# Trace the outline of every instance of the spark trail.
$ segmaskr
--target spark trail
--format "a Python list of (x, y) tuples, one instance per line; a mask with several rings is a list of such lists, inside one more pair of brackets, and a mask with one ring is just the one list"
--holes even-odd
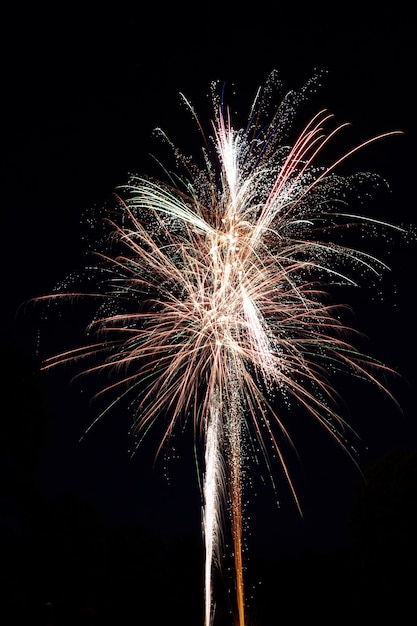
[(114, 377), (96, 396), (108, 393), (115, 397), (94, 423), (117, 402), (131, 397), (135, 412), (134, 428), (138, 447), (151, 427), (162, 418), (166, 419), (158, 454), (167, 443), (180, 415), (192, 418), (197, 440), (204, 442), (203, 523), (205, 546), (205, 626), (212, 626), (215, 615), (212, 588), (213, 566), (220, 566), (224, 514), (229, 511), (235, 570), (235, 625), (245, 625), (245, 603), (243, 565), (243, 518), (244, 474), (252, 450), (258, 449), (269, 473), (271, 454), (277, 457), (297, 507), (302, 511), (286, 461), (284, 441), (292, 443), (288, 419), (276, 401), (280, 396), (286, 409), (292, 404), (307, 410), (350, 455), (348, 439), (349, 428), (337, 411), (337, 391), (331, 385), (332, 374), (341, 370), (374, 383), (388, 395), (378, 375), (390, 370), (355, 348), (349, 337), (354, 333), (342, 322), (342, 307), (331, 304), (328, 293), (332, 283), (354, 285), (367, 274), (377, 278), (388, 268), (372, 255), (344, 244), (337, 235), (346, 228), (398, 228), (354, 214), (346, 205), (352, 189), (373, 181), (371, 175), (342, 176), (335, 173), (342, 162), (367, 144), (397, 132), (377, 136), (347, 151), (328, 166), (319, 165), (319, 156), (347, 124), (331, 127), (332, 117), (325, 109), (312, 117), (294, 142), (286, 143), (297, 109), (315, 82), (312, 78), (299, 93), (289, 92), (269, 115), (269, 103), (278, 84), (275, 72), (255, 96), (246, 127), (235, 130), (230, 113), (217, 89), (213, 89), (213, 130), (207, 135), (192, 105), (183, 97), (203, 136), (202, 165), (180, 153), (162, 131), (180, 166), (172, 171), (165, 170), (167, 182), (135, 176), (118, 191), (116, 206), (103, 218), (109, 234), (84, 274), (96, 288), (77, 291), (69, 285), (44, 299), (51, 301), (84, 296), (98, 302), (97, 311), (88, 327), (88, 336), (96, 335), (96, 341), (45, 360), (44, 369), (72, 361), (84, 363), (83, 376), (106, 372)]

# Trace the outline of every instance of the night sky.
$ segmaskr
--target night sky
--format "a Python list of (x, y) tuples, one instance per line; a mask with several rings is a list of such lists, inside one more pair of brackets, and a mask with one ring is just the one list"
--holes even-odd
[[(279, 70), (285, 89), (299, 89), (318, 67), (327, 73), (316, 97), (317, 107), (329, 108), (339, 122), (348, 121), (353, 125), (344, 135), (340, 149), (381, 132), (400, 129), (405, 134), (376, 143), (354, 158), (351, 168), (375, 171), (388, 179), (391, 191), (378, 196), (379, 205), (370, 204), (376, 216), (398, 224), (415, 225), (415, 170), (416, 134), (414, 97), (416, 45), (414, 16), (396, 3), (369, 13), (353, 9), (347, 14), (314, 10), (266, 8), (257, 2), (248, 12), (213, 5), (198, 9), (150, 7), (144, 12), (122, 3), (94, 10), (77, 3), (25, 6), (16, 3), (3, 10), (2, 73), (2, 275), (1, 340), (5, 352), (36, 360), (48, 348), (72, 340), (77, 314), (52, 329), (40, 322), (37, 307), (20, 305), (33, 298), (50, 292), (56, 283), (85, 262), (82, 216), (93, 207), (106, 203), (117, 186), (125, 183), (130, 173), (147, 174), (154, 168), (149, 152), (158, 153), (158, 143), (152, 136), (153, 127), (162, 126), (180, 147), (199, 150), (198, 138), (180, 103), (179, 91), (190, 98), (197, 110), (210, 113), (207, 96), (212, 79), (235, 85), (234, 105), (244, 120), (255, 91), (273, 69)], [(170, 452), (153, 466), (154, 438), (130, 461), (128, 432), (131, 416), (114, 411), (79, 442), (81, 435), (95, 417), (95, 406), (63, 370), (41, 378), (50, 417), (48, 443), (41, 452), (34, 480), (49, 500), (70, 492), (92, 506), (106, 525), (145, 527), (166, 543), (184, 536), (200, 537), (200, 498), (194, 474), (192, 432), (176, 432)], [(401, 379), (389, 382), (403, 411), (370, 389), (347, 384), (341, 391), (347, 416), (361, 435), (359, 465), (365, 470), (396, 449), (417, 453), (417, 430), (415, 418), (416, 355), (415, 294), (416, 245), (411, 239), (379, 250), (392, 269), (382, 283), (383, 298), (366, 287), (347, 296), (354, 308), (353, 325), (369, 336), (368, 351), (401, 373)], [(278, 481), (279, 508), (268, 485), (261, 487), (249, 506), (251, 519), (248, 538), (250, 549), (263, 558), (277, 558), (283, 554), (298, 555), (306, 550), (332, 554), (348, 543), (348, 521), (360, 474), (339, 449), (310, 423), (298, 442), (301, 461), (294, 469), (305, 516), (301, 521), (285, 484)]]

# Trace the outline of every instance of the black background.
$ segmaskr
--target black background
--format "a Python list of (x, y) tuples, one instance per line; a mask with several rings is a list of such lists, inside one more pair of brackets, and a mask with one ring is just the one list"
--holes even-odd
[[(10, 623), (24, 615), (47, 623), (39, 611), (46, 601), (54, 605), (53, 623), (67, 623), (70, 614), (94, 623), (104, 623), (102, 598), (90, 579), (91, 594), (71, 588), (72, 603), (48, 577), (38, 586), (29, 583), (42, 559), (33, 547), (47, 527), (50, 534), (65, 519), (90, 514), (106, 532), (108, 553), (110, 531), (119, 538), (119, 564), (112, 566), (107, 601), (111, 594), (126, 607), (119, 623), (128, 623), (134, 606), (138, 617), (156, 608), (145, 603), (150, 570), (158, 593), (151, 600), (170, 598), (172, 616), (179, 615), (187, 623), (182, 603), (173, 601), (175, 584), (194, 589), (201, 570), (195, 563), (201, 559), (201, 503), (194, 472), (192, 432), (176, 433), (168, 452), (153, 466), (154, 440), (129, 461), (129, 414), (110, 414), (79, 443), (79, 438), (95, 416), (95, 408), (64, 371), (39, 378), (48, 418), (25, 405), (23, 398), (33, 398), (28, 379), (44, 349), (72, 340), (77, 314), (55, 328), (43, 328), (38, 347), (39, 318), (36, 308), (20, 306), (33, 297), (49, 293), (56, 283), (85, 260), (81, 217), (89, 208), (103, 204), (130, 173), (148, 174), (154, 166), (148, 152), (159, 152), (151, 130), (160, 125), (182, 149), (199, 150), (198, 139), (180, 104), (179, 91), (187, 96), (201, 115), (210, 115), (207, 93), (212, 79), (236, 85), (234, 105), (243, 120), (257, 88), (274, 68), (278, 70), (286, 90), (301, 87), (317, 67), (328, 72), (316, 97), (318, 107), (327, 107), (339, 120), (353, 123), (344, 134), (341, 150), (381, 132), (400, 129), (405, 134), (373, 145), (353, 158), (352, 168), (375, 171), (388, 179), (391, 190), (370, 207), (377, 217), (405, 225), (415, 224), (415, 124), (414, 99), (415, 17), (398, 4), (373, 10), (282, 7), (276, 4), (188, 6), (79, 5), (62, 3), (53, 6), (13, 4), (3, 9), (2, 26), (2, 279), (1, 336), (5, 374), (3, 378), (4, 544), (15, 546), (9, 561), (29, 573), (23, 585), (11, 565), (5, 566), (4, 576), (11, 588), (8, 605)], [(249, 495), (247, 540), (249, 589), (254, 590), (262, 580), (271, 591), (252, 600), (259, 617), (275, 615), (276, 572), (305, 595), (311, 570), (329, 567), (325, 574), (328, 585), (332, 567), (346, 574), (345, 551), (353, 552), (352, 517), (358, 526), (368, 560), (375, 536), (388, 535), (386, 519), (394, 519), (395, 551), (388, 539), (375, 553), (389, 563), (388, 550), (396, 554), (394, 569), (415, 558), (415, 538), (406, 534), (415, 514), (415, 474), (417, 435), (414, 404), (416, 377), (415, 286), (416, 248), (412, 236), (406, 242), (398, 239), (379, 250), (392, 269), (381, 285), (382, 297), (366, 288), (351, 295), (355, 326), (369, 336), (369, 351), (399, 372), (403, 378), (389, 381), (403, 412), (376, 393), (344, 382), (341, 391), (348, 420), (352, 421), (361, 436), (359, 465), (374, 478), (373, 504), (358, 504), (357, 489), (363, 488), (358, 471), (335, 445), (309, 424), (303, 424), (298, 444), (301, 461), (294, 469), (305, 517), (301, 520), (283, 483), (277, 481), (279, 505), (268, 485)], [(89, 550), (80, 548), (90, 535), (82, 529), (76, 541), (80, 569), (97, 568), (90, 578), (102, 581), (103, 549), (94, 561)], [(144, 564), (129, 581), (142, 601), (130, 604), (121, 591), (123, 576), (133, 561)], [(317, 592), (315, 610), (321, 616), (327, 600)], [(202, 618), (198, 596), (188, 614)], [(73, 582), (80, 574), (74, 565), (64, 564)], [(362, 597), (359, 585), (342, 597)], [(129, 532), (146, 552), (132, 549)], [(376, 559), (369, 568), (369, 579), (376, 579)], [(51, 544), (45, 544), (46, 563), (51, 564)], [(53, 564), (60, 573), (67, 555)], [(14, 559), (24, 544), (27, 558)], [(351, 577), (360, 580), (358, 561)], [(227, 608), (223, 623), (231, 623)]]

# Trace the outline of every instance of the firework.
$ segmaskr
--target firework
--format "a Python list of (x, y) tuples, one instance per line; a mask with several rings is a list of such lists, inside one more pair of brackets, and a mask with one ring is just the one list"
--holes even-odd
[(211, 130), (206, 133), (192, 105), (182, 96), (202, 135), (202, 151), (196, 160), (182, 155), (160, 129), (158, 133), (172, 146), (178, 167), (170, 171), (164, 168), (166, 182), (135, 176), (118, 190), (116, 202), (103, 218), (103, 239), (84, 275), (95, 289), (77, 290), (67, 286), (44, 298), (49, 301), (83, 296), (97, 302), (97, 309), (86, 331), (95, 341), (45, 360), (44, 369), (77, 360), (83, 376), (107, 372), (109, 381), (96, 395), (111, 394), (105, 413), (119, 400), (129, 398), (134, 408), (134, 429), (139, 447), (145, 435), (163, 416), (165, 425), (158, 452), (166, 445), (180, 416), (192, 419), (196, 439), (203, 444), (203, 526), (205, 546), (205, 625), (213, 625), (214, 605), (211, 591), (213, 567), (221, 565), (221, 541), (225, 516), (229, 514), (234, 556), (236, 601), (235, 624), (245, 626), (245, 604), (242, 553), (242, 530), (244, 477), (249, 457), (257, 450), (269, 472), (272, 454), (277, 457), (297, 507), (302, 510), (287, 466), (283, 441), (292, 442), (285, 417), (293, 404), (307, 410), (350, 455), (345, 424), (337, 409), (337, 392), (332, 385), (332, 374), (341, 370), (370, 381), (388, 393), (377, 374), (389, 369), (360, 352), (353, 344), (351, 330), (342, 322), (341, 307), (331, 303), (328, 294), (332, 284), (358, 284), (359, 278), (379, 277), (387, 266), (372, 255), (344, 244), (340, 236), (345, 228), (395, 228), (354, 214), (348, 204), (352, 189), (375, 180), (371, 175), (341, 176), (336, 171), (343, 161), (368, 143), (394, 133), (385, 133), (349, 150), (326, 167), (319, 164), (324, 149), (346, 125), (331, 126), (333, 117), (325, 110), (312, 117), (294, 142), (287, 141), (298, 107), (314, 84), (314, 78), (298, 93), (288, 93), (269, 115), (274, 89), (279, 83), (274, 72), (255, 96), (246, 127), (235, 129), (231, 115), (218, 88), (212, 90), (214, 116)]

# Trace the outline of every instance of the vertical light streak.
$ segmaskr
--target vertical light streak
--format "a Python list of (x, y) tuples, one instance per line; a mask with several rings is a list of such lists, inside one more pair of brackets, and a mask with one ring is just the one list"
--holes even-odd
[(245, 603), (242, 546), (242, 431), (241, 399), (239, 397), (239, 390), (237, 377), (232, 376), (230, 387), (231, 400), (230, 405), (230, 412), (228, 421), (229, 433), (229, 470), (228, 474), (229, 478), (229, 490), (232, 534), (234, 550), (235, 580), (237, 611), (235, 619), (236, 626), (245, 626)]
[(225, 493), (224, 461), (222, 451), (223, 430), (222, 426), (218, 392), (216, 392), (210, 406), (210, 418), (206, 427), (205, 464), (203, 525), (205, 542), (205, 626), (213, 626), (214, 613), (212, 585), (213, 564), (220, 565), (221, 527), (222, 503)]

